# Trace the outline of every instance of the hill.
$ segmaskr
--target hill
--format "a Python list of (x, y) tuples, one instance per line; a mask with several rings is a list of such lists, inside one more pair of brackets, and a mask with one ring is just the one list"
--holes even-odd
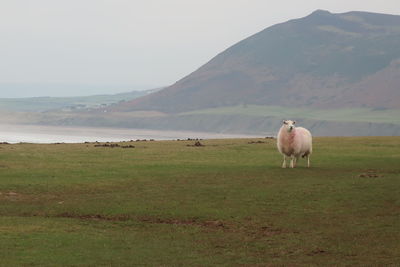
[(42, 97), (20, 98), (0, 98), (0, 110), (5, 111), (30, 112), (45, 112), (63, 109), (64, 110), (72, 110), (89, 109), (103, 107), (113, 104), (131, 100), (159, 90), (160, 89), (151, 89), (153, 90), (134, 91), (110, 95), (96, 95), (88, 96), (66, 97)]
[(113, 107), (115, 111), (154, 110), (170, 113), (176, 113), (209, 108), (247, 104), (323, 108), (364, 107), (390, 109), (400, 108), (400, 16), (362, 12), (351, 12), (339, 14), (333, 14), (327, 11), (317, 10), (308, 16), (272, 26), (232, 46), (218, 55), (206, 64), (173, 85), (153, 94)]
[[(99, 102), (98, 97), (86, 98), (82, 109), (82, 100), (61, 112), (56, 111), (31, 114), (23, 113), (14, 114), (2, 113), (0, 120), (5, 123), (15, 122), (32, 124), (93, 126), (164, 130), (181, 130), (240, 134), (275, 135), (283, 119), (290, 118), (296, 120), (298, 124), (308, 128), (317, 136), (367, 136), (400, 135), (400, 37), (400, 16), (360, 12), (333, 14), (327, 11), (318, 10), (308, 16), (272, 26), (232, 46), (189, 75), (171, 86), (135, 99), (120, 98), (116, 101), (107, 96)], [(13, 107), (23, 107), (27, 112), (30, 105), (11, 103)], [(47, 106), (37, 102), (34, 108)]]

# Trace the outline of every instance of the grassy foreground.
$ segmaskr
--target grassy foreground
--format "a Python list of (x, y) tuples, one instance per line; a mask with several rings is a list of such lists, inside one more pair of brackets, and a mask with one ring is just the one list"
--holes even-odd
[(298, 169), (280, 169), (281, 157), (276, 150), (274, 139), (204, 140), (201, 147), (192, 146), (195, 141), (168, 141), (120, 143), (121, 147), (134, 144), (135, 148), (96, 146), (92, 144), (64, 144), (36, 145), (32, 144), (0, 145), (0, 266), (90, 266), (129, 266), (140, 265), (163, 266), (283, 266), (321, 265), (346, 266), (396, 266), (400, 265), (400, 137), (369, 138), (315, 138), (311, 169), (306, 169), (302, 160)]

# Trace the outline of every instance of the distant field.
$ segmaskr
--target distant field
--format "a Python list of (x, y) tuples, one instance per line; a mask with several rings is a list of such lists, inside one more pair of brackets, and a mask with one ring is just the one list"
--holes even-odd
[(342, 266), (400, 266), (400, 137), (363, 138), (315, 138), (311, 169), (305, 168), (302, 160), (298, 169), (280, 169), (281, 157), (276, 151), (274, 139), (245, 139), (201, 140), (202, 146), (194, 146), (195, 141), (146, 141), (122, 143), (114, 147), (109, 144), (62, 144), (40, 145), (32, 144), (0, 145), (0, 266), (133, 266), (138, 265), (161, 266)]
[(290, 108), (278, 106), (243, 105), (238, 106), (234, 106), (218, 108), (199, 110), (182, 114), (199, 114), (234, 115), (263, 116), (294, 118), (301, 118), (312, 119), (322, 121), (322, 120), (331, 121), (347, 121), (345, 122), (354, 121), (380, 123), (387, 123), (400, 124), (400, 110), (396, 109), (382, 109), (360, 108), (323, 109), (297, 108)]
[[(292, 108), (273, 106), (243, 105), (200, 110), (176, 114), (169, 114), (157, 111), (140, 111), (120, 112), (104, 109), (93, 109), (100, 106), (100, 99), (94, 97), (84, 100), (88, 102), (75, 102), (69, 106), (65, 103), (58, 103), (52, 110), (48, 104), (55, 99), (36, 102), (32, 108), (30, 100), (25, 105), (22, 100), (10, 100), (10, 108), (4, 108), (4, 103), (0, 98), (0, 110), (4, 109), (0, 114), (0, 123), (5, 124), (25, 124), (63, 126), (96, 127), (146, 129), (159, 130), (205, 132), (216, 133), (257, 135), (261, 136), (274, 135), (281, 125), (282, 119), (295, 119), (298, 124), (311, 130), (314, 136), (400, 136), (400, 109), (371, 109), (365, 108), (343, 109), (328, 109)], [(104, 106), (111, 102), (104, 101)], [(22, 101), (18, 103), (13, 101)]]
[(26, 112), (39, 112), (63, 109), (75, 109), (99, 107), (103, 105), (107, 105), (129, 100), (145, 95), (154, 90), (147, 90), (143, 91), (135, 91), (111, 95), (95, 95), (91, 96), (69, 97), (43, 97), (21, 98), (0, 98), (0, 110)]

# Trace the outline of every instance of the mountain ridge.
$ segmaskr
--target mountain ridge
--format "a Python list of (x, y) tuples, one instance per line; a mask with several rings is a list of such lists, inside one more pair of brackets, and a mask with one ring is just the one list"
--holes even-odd
[[(155, 110), (170, 113), (176, 113), (200, 109), (243, 104), (295, 106), (309, 106), (319, 108), (333, 108), (353, 106), (379, 108), (400, 108), (400, 89), (396, 82), (400, 76), (400, 69), (397, 63), (400, 58), (400, 16), (358, 11), (334, 14), (323, 10), (316, 10), (308, 16), (273, 25), (233, 45), (217, 55), (201, 67), (172, 85), (160, 91), (113, 107), (114, 111)], [(370, 94), (379, 94), (379, 88), (375, 88), (383, 81), (385, 90), (375, 102), (371, 100)]]

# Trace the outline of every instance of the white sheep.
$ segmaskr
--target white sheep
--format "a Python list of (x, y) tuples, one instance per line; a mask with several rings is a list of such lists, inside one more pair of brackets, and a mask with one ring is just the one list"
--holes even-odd
[(286, 157), (291, 157), (290, 167), (292, 168), (296, 167), (296, 163), (300, 156), (307, 157), (307, 167), (310, 167), (310, 156), (312, 153), (312, 137), (310, 132), (306, 129), (302, 127), (294, 127), (295, 121), (285, 120), (282, 125), (277, 136), (277, 146), (279, 151), (283, 156), (283, 161), (282, 168), (286, 168)]

